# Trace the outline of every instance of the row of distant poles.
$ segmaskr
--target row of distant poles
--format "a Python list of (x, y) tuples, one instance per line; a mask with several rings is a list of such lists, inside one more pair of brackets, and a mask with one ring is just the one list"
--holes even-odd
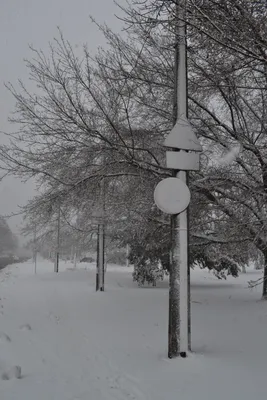
[[(57, 221), (57, 228), (56, 243), (56, 247), (54, 263), (54, 272), (57, 273), (59, 272), (59, 267), (60, 247), (60, 234), (61, 214), (60, 205), (58, 206)], [(36, 225), (34, 229), (33, 248), (33, 254), (34, 270), (35, 275), (37, 272), (37, 256), (38, 252), (37, 237), (37, 229)]]
[[(96, 270), (96, 291), (104, 291), (105, 275), (105, 213), (104, 200), (105, 196), (104, 192), (104, 179), (102, 179), (100, 184), (101, 190), (101, 197), (103, 200), (103, 204), (101, 204), (101, 209), (99, 214), (97, 218), (98, 219), (97, 230), (97, 247)], [(54, 272), (57, 273), (59, 272), (60, 245), (60, 236), (61, 214), (60, 206), (58, 207), (57, 222), (57, 228), (56, 247), (54, 263)], [(37, 274), (37, 230), (35, 226), (34, 233), (33, 258), (34, 266), (34, 273)], [(76, 263), (76, 253), (75, 255), (75, 265)]]

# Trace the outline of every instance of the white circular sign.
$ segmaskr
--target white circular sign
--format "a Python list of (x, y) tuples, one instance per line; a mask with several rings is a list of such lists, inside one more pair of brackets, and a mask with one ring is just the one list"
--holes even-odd
[(171, 177), (163, 180), (156, 186), (154, 193), (154, 199), (156, 204), (160, 210), (168, 214), (178, 214), (185, 210), (188, 206), (190, 202), (190, 197), (191, 197), (189, 189), (187, 185), (183, 181), (178, 178)]

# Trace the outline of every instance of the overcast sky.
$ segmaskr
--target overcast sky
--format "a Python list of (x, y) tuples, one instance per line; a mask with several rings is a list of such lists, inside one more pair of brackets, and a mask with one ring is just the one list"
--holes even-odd
[[(95, 26), (91, 22), (89, 16), (93, 15), (98, 22), (106, 22), (114, 31), (119, 31), (122, 23), (115, 17), (115, 13), (121, 15), (121, 11), (116, 7), (112, 0), (0, 0), (1, 4), (0, 19), (0, 52), (1, 56), (0, 71), (0, 131), (9, 132), (12, 128), (7, 120), (10, 113), (14, 107), (14, 102), (11, 96), (4, 87), (4, 82), (16, 83), (19, 78), (27, 82), (27, 72), (23, 59), (31, 57), (29, 45), (46, 50), (49, 42), (57, 35), (57, 26), (61, 29), (65, 37), (76, 47), (86, 43), (92, 52), (96, 51), (98, 46), (105, 46), (105, 41)], [(0, 214), (4, 215), (19, 211), (19, 205), (25, 204), (34, 194), (34, 187), (32, 183), (24, 184), (14, 178), (10, 178), (5, 181), (0, 182)], [(21, 217), (12, 217), (8, 222), (14, 233), (18, 233)], [(2, 143), (7, 140), (4, 135), (0, 134), (0, 142)]]

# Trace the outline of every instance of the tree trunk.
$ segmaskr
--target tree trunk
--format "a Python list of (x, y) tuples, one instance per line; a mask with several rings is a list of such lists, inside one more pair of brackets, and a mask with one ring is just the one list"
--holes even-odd
[(265, 300), (267, 300), (267, 248), (264, 252), (264, 268), (263, 283), (263, 287), (262, 298)]

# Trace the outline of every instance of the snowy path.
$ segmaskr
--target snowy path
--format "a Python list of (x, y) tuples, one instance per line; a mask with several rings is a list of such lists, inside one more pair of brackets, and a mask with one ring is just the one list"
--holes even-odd
[(114, 267), (107, 275), (107, 290), (103, 293), (94, 293), (95, 276), (93, 270), (62, 271), (56, 276), (52, 273), (53, 265), (41, 261), (38, 265), (39, 274), (34, 277), (32, 264), (21, 264), (0, 272), (0, 374), (16, 364), (22, 366), (22, 380), (0, 380), (0, 400), (90, 400), (171, 400), (175, 398), (183, 400), (204, 399), (263, 399), (265, 391), (267, 348), (265, 344), (267, 335), (267, 303), (259, 301), (260, 292), (247, 290), (246, 281), (254, 275), (243, 275), (239, 280), (219, 281), (206, 272), (195, 271), (192, 278), (192, 308), (193, 354), (186, 360), (167, 360), (166, 355), (168, 291), (166, 281), (157, 288), (139, 288), (132, 283), (130, 270)]

